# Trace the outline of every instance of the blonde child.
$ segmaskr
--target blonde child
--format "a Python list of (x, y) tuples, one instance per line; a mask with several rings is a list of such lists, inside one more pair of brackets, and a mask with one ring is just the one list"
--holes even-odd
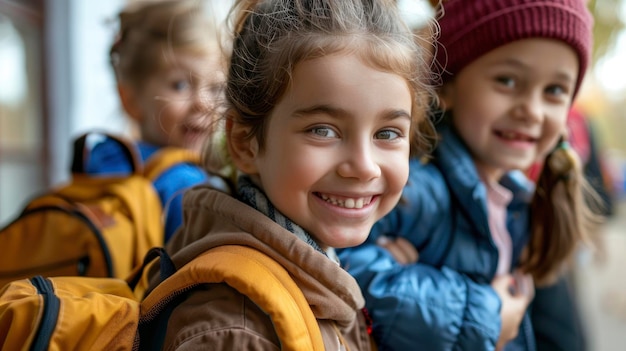
[[(213, 126), (218, 106), (222, 103), (225, 60), (220, 46), (216, 22), (206, 13), (200, 0), (166, 0), (162, 1), (141, 1), (130, 5), (119, 14), (119, 33), (110, 50), (111, 63), (115, 74), (120, 99), (125, 112), (137, 127), (138, 136), (137, 145), (141, 157), (144, 161), (162, 147), (178, 147), (200, 152)], [(182, 222), (182, 193), (191, 186), (207, 182), (224, 189), (226, 185), (217, 177), (210, 175), (197, 164), (180, 164), (166, 171), (154, 183), (166, 212), (165, 223), (165, 242), (170, 238)], [(131, 165), (121, 148), (113, 139), (108, 138), (92, 147), (86, 170), (92, 174), (125, 174), (131, 170)]]
[[(341, 251), (342, 262), (359, 283), (374, 321), (374, 333), (381, 350), (535, 350), (535, 339), (527, 308), (534, 296), (534, 287), (553, 283), (578, 245), (586, 239), (594, 219), (583, 199), (581, 166), (567, 143), (566, 119), (573, 100), (580, 87), (589, 61), (592, 19), (583, 0), (451, 0), (442, 2), (437, 59), (444, 68), (442, 85), (438, 91), (441, 114), (436, 120), (440, 140), (429, 163), (413, 158), (408, 183), (399, 206), (374, 226), (366, 245)], [(539, 160), (545, 160), (546, 166), (535, 189), (522, 172)]]
[[(334, 249), (358, 245), (365, 240), (373, 224), (392, 209), (399, 199), (408, 175), (408, 158), (427, 147), (428, 120), (425, 115), (430, 91), (428, 87), (428, 63), (421, 60), (427, 54), (415, 44), (410, 30), (403, 25), (392, 0), (272, 0), (258, 1), (240, 0), (235, 3), (231, 16), (235, 36), (227, 80), (225, 122), (229, 156), (238, 171), (237, 190), (232, 196), (206, 187), (198, 187), (187, 192), (185, 199), (185, 224), (167, 247), (176, 265), (181, 266), (202, 252), (220, 245), (245, 245), (261, 251), (283, 266), (301, 289), (318, 321), (326, 350), (370, 350), (370, 345), (362, 309), (364, 302), (356, 281), (340, 267)], [(209, 348), (215, 350), (277, 350), (281, 347), (271, 318), (248, 298), (225, 284), (211, 284), (190, 292), (171, 314), (164, 335), (164, 350), (185, 350)]]

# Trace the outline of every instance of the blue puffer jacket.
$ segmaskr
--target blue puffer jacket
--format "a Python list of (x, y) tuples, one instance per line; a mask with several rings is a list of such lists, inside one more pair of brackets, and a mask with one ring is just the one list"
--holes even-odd
[[(205, 170), (197, 165), (184, 163), (172, 167), (159, 176), (153, 183), (166, 213), (165, 218), (165, 241), (166, 243), (182, 223), (183, 216), (182, 205), (182, 198), (184, 191), (196, 185), (209, 182), (222, 190), (226, 184), (217, 177), (210, 177)], [(121, 145), (114, 140), (107, 137), (97, 144), (91, 149), (86, 168), (88, 174), (113, 175), (122, 175), (129, 174), (132, 170), (132, 165), (124, 153)], [(153, 145), (142, 142), (137, 143), (141, 159), (145, 161), (160, 148)], [(213, 184), (219, 180), (219, 184)]]
[[(490, 234), (486, 209), (486, 188), (481, 182), (466, 147), (450, 128), (443, 126), (439, 131), (442, 138), (430, 163), (423, 164), (418, 160), (411, 160), (409, 180), (399, 204), (394, 210), (375, 225), (366, 243), (358, 247), (341, 250), (340, 257), (342, 264), (358, 280), (366, 299), (366, 304), (374, 321), (374, 335), (378, 342), (380, 350), (465, 350), (470, 351), (494, 350), (500, 331), (500, 299), (490, 285), (497, 267), (498, 252)], [(513, 192), (514, 196), (508, 208), (507, 225), (512, 238), (514, 267), (528, 238), (528, 215), (532, 184), (520, 172), (511, 172), (503, 177), (502, 184)], [(413, 243), (419, 252), (419, 263), (410, 265), (399, 265), (386, 250), (376, 246), (375, 241), (380, 235), (401, 236)], [(507, 345), (506, 350), (535, 351), (534, 337), (528, 316), (525, 316), (518, 337)]]

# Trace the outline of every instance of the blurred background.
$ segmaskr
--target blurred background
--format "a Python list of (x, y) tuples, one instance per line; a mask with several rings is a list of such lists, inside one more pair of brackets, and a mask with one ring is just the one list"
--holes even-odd
[[(17, 215), (28, 199), (49, 187), (68, 181), (72, 138), (94, 128), (123, 133), (129, 129), (117, 96), (114, 78), (108, 62), (108, 51), (116, 32), (115, 16), (130, 0), (0, 0), (0, 227)], [(626, 0), (589, 0), (589, 6), (595, 17), (593, 63), (582, 89), (576, 107), (587, 119), (597, 148), (602, 181), (613, 203), (613, 213), (599, 234), (598, 251), (582, 250), (577, 258), (574, 282), (589, 340), (589, 349), (593, 351), (626, 351), (626, 28)], [(214, 0), (212, 6), (218, 17), (224, 15), (229, 0)]]

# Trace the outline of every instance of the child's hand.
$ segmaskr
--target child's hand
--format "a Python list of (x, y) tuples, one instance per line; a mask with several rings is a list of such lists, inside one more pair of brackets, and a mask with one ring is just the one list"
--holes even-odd
[(502, 275), (495, 278), (491, 285), (499, 296), (502, 302), (500, 314), (502, 322), (501, 331), (496, 347), (496, 351), (503, 350), (506, 343), (513, 339), (517, 336), (521, 322), (529, 304), (533, 299), (535, 291), (533, 281), (530, 275), (524, 275), (516, 271), (513, 275)]
[(389, 251), (394, 258), (397, 262), (404, 265), (408, 264), (417, 263), (419, 255), (415, 247), (407, 240), (401, 237), (393, 238), (385, 236), (380, 236), (376, 241), (377, 245), (384, 248)]

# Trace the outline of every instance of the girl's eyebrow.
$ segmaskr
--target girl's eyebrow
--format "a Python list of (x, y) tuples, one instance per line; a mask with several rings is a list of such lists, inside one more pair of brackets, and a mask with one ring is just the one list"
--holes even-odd
[[(493, 63), (493, 66), (512, 66), (521, 69), (526, 70), (530, 70), (531, 68), (530, 66), (519, 60), (514, 58), (508, 58), (501, 61), (497, 61)], [(554, 76), (557, 79), (564, 82), (572, 82), (576, 79), (573, 77), (566, 71), (559, 69)]]
[[(305, 108), (295, 110), (292, 115), (294, 117), (307, 117), (309, 116), (323, 114), (338, 118), (346, 118), (352, 115), (350, 112), (344, 109), (325, 104), (321, 104)], [(384, 120), (391, 120), (404, 117), (411, 120), (411, 113), (403, 109), (389, 109), (382, 112)]]

